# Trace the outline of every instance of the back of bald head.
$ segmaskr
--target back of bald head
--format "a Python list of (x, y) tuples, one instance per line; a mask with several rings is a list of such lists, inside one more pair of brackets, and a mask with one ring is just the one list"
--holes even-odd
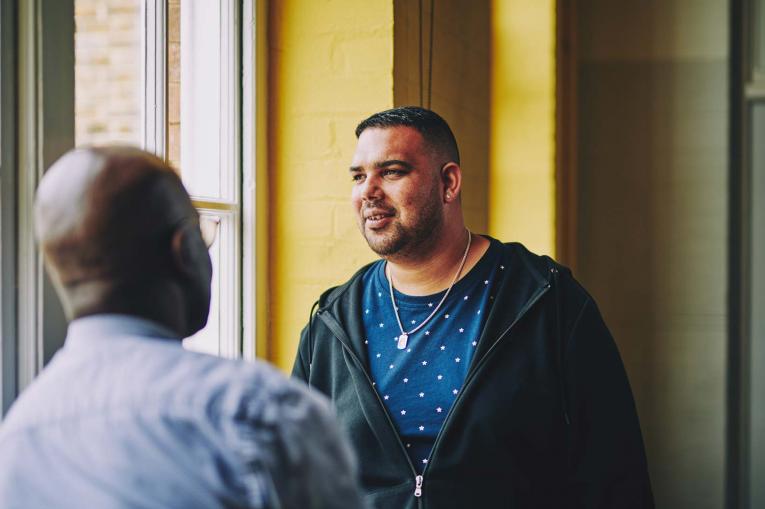
[(113, 287), (128, 280), (138, 282), (158, 277), (169, 270), (169, 243), (173, 227), (183, 220), (193, 218), (196, 214), (177, 174), (164, 161), (144, 151), (125, 147), (99, 147), (73, 150), (63, 156), (46, 172), (38, 188), (35, 207), (36, 233), (49, 269), (63, 300), (79, 286), (96, 282)]

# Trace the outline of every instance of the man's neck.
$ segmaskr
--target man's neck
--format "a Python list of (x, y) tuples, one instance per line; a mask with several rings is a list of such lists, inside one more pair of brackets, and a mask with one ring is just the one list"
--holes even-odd
[[(425, 255), (419, 258), (387, 259), (387, 270), (392, 279), (394, 287), (399, 291), (405, 294), (415, 296), (431, 295), (443, 291), (451, 285), (464, 255), (468, 240), (468, 233), (467, 229), (461, 229), (461, 235), (455, 235), (434, 247)], [(480, 259), (489, 247), (489, 241), (480, 235), (472, 235), (470, 246), (465, 263), (460, 272), (458, 280), (465, 276)]]

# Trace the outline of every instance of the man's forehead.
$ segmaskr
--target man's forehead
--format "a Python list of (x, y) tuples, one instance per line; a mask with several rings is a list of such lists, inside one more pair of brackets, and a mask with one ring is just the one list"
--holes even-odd
[(425, 155), (425, 148), (423, 136), (415, 129), (407, 126), (396, 126), (380, 128), (376, 127), (365, 129), (359, 137), (353, 159), (352, 167), (374, 164), (392, 159), (407, 161), (412, 161)]

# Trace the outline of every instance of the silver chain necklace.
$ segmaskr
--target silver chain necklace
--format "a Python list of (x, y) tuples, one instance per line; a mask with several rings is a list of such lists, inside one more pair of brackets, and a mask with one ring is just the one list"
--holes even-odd
[(425, 325), (436, 313), (445, 301), (462, 271), (464, 267), (471, 244), (472, 236), (470, 230), (467, 230), (468, 234), (468, 240), (467, 245), (458, 269), (451, 283), (438, 304), (433, 310), (430, 315), (417, 326), (408, 332), (404, 330), (398, 311), (394, 296), (392, 278), (387, 262), (385, 271), (388, 281), (391, 301), (396, 319), (400, 329), (401, 333), (398, 337), (397, 348), (401, 350), (406, 349), (409, 335), (413, 334)]

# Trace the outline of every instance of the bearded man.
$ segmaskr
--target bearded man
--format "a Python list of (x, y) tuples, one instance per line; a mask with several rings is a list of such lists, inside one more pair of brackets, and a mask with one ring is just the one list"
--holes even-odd
[(461, 205), (462, 173), (456, 140), (446, 122), (437, 113), (414, 106), (378, 112), (360, 123), (356, 130), (357, 146), (350, 169), (353, 182), (352, 202), (362, 236), (381, 259), (360, 269), (346, 284), (326, 291), (302, 335), (293, 374), (331, 398), (360, 458), (362, 483), (369, 503), (378, 508), (528, 508), (646, 508), (653, 504), (643, 444), (632, 393), (617, 348), (592, 299), (566, 269), (547, 257), (534, 255), (518, 243), (504, 244), (488, 236), (474, 234), (465, 227)]

